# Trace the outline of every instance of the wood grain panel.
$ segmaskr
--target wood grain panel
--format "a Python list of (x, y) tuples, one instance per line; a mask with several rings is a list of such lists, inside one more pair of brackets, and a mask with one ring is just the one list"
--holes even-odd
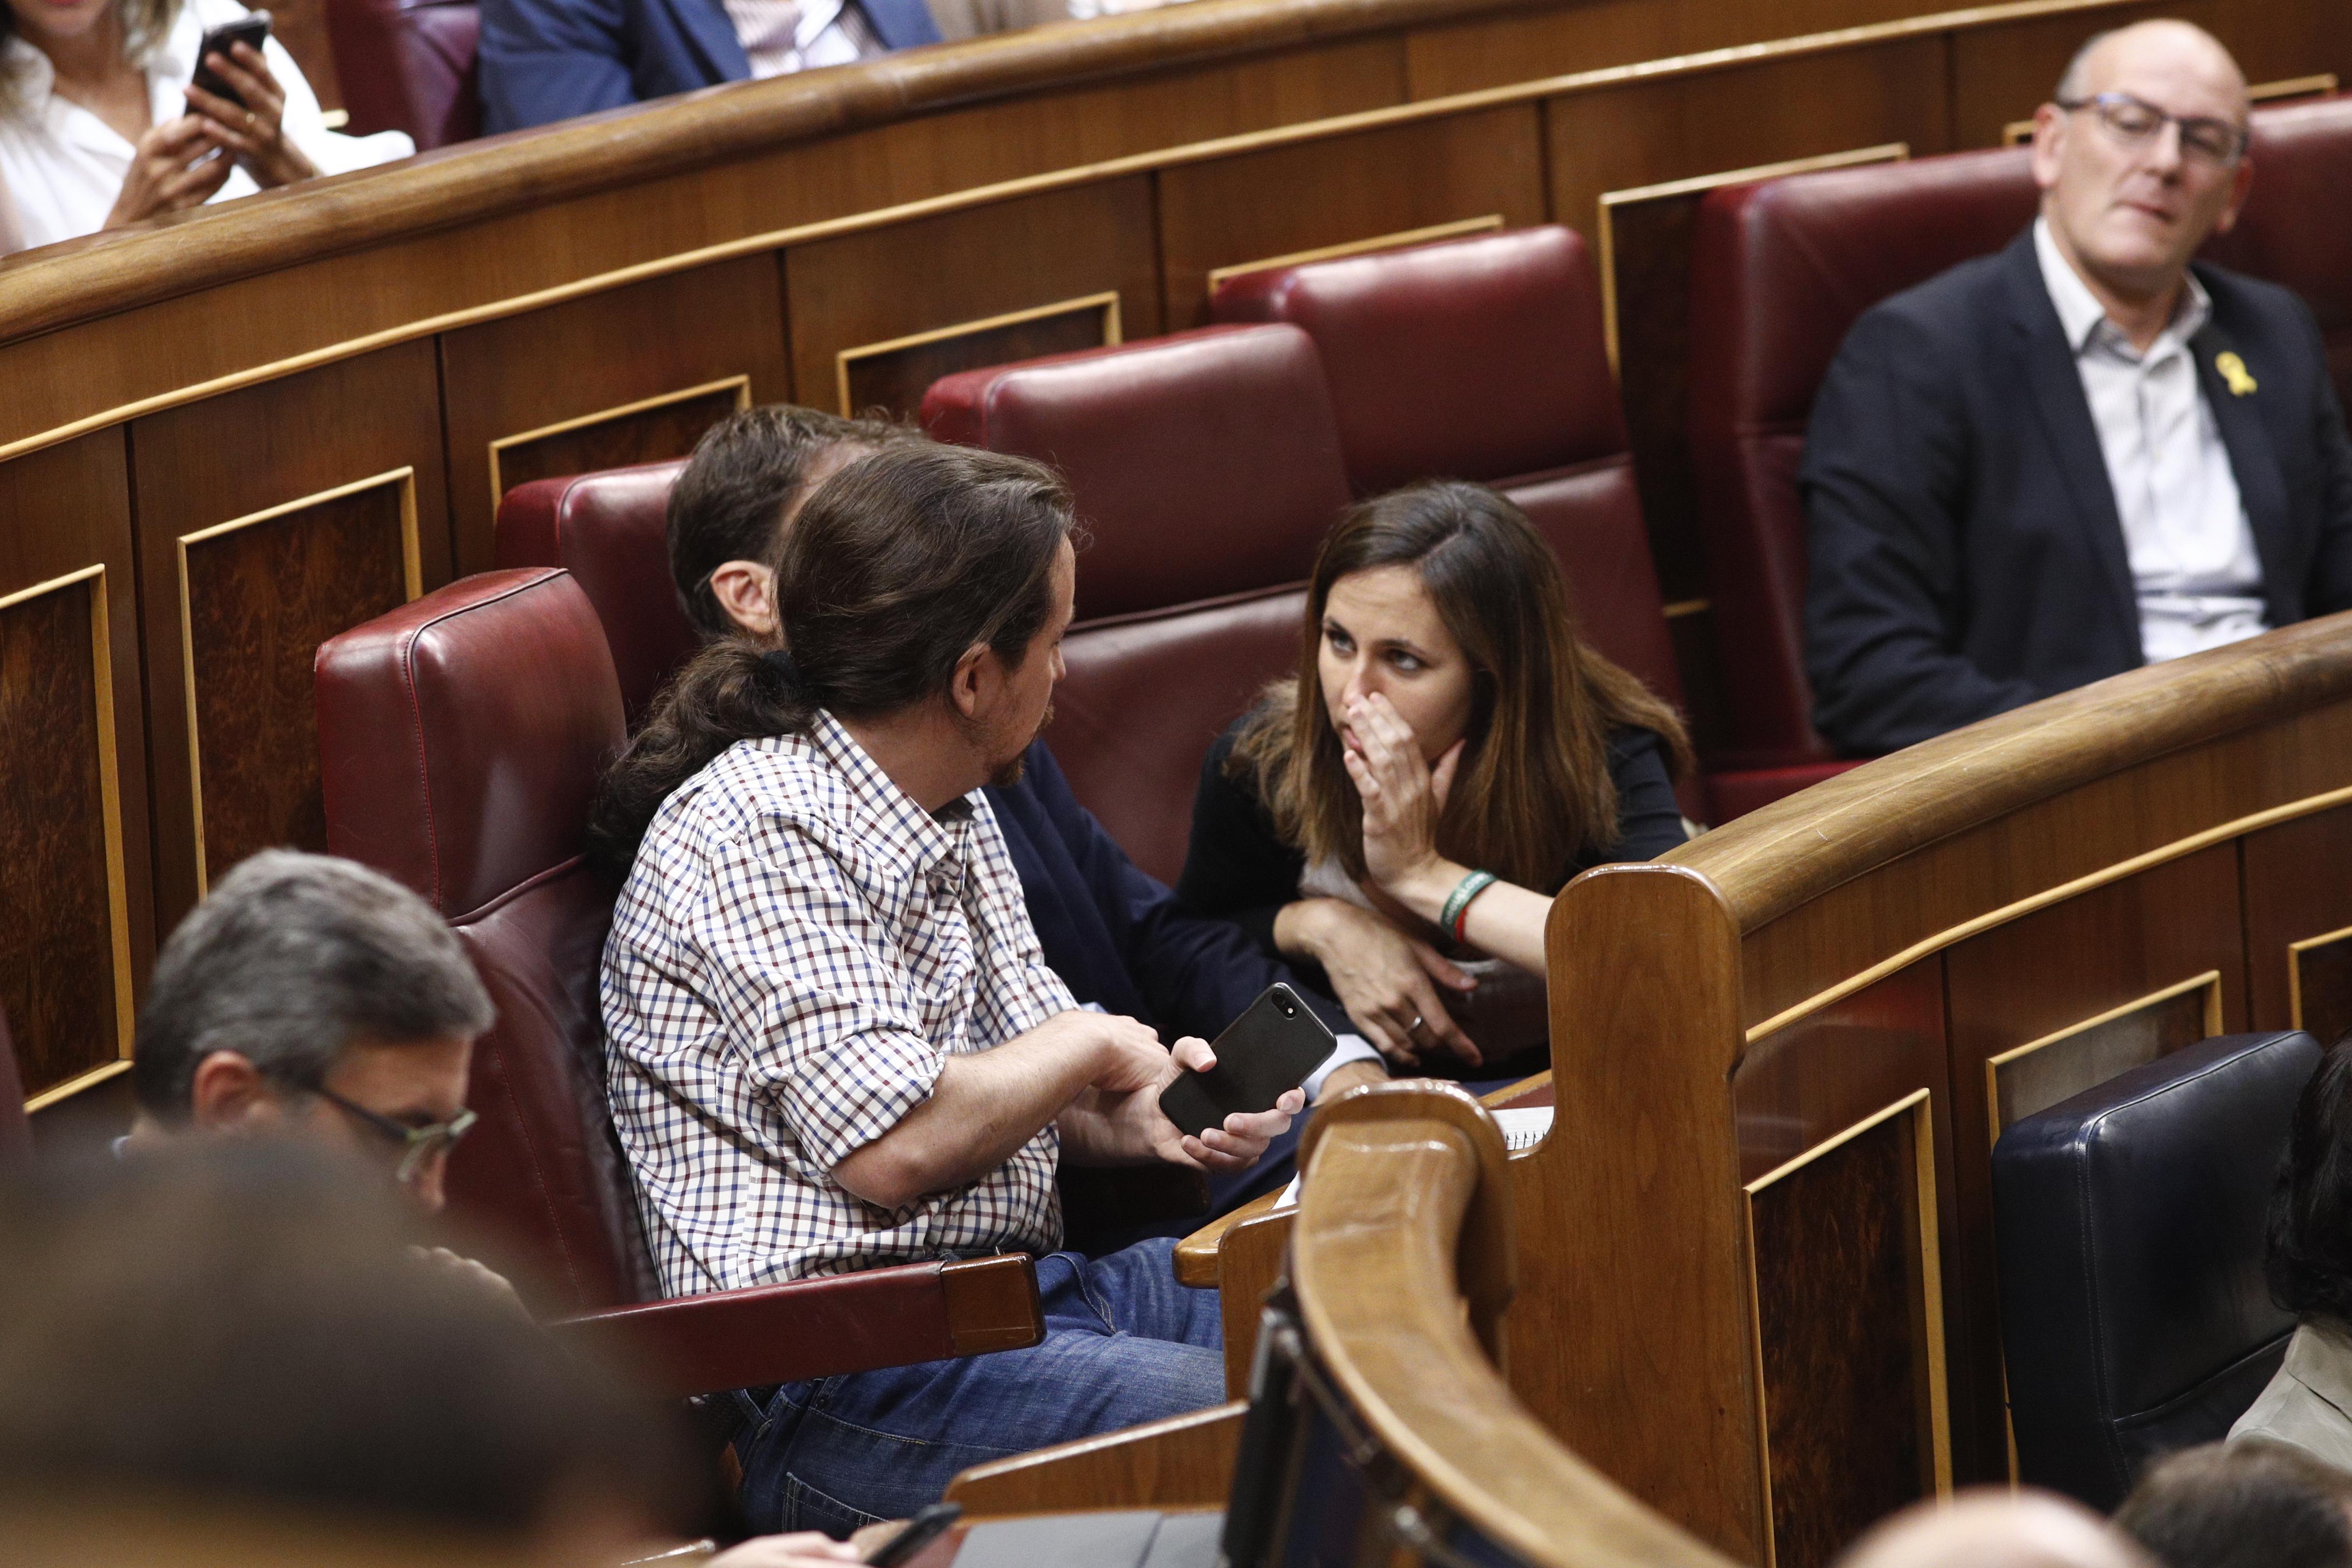
[(1988, 1119), (1993, 1138), (2018, 1120), (2032, 1116), (2124, 1073), (2218, 1033), (2221, 1002), (2220, 975), (2209, 973), (2124, 1005), (2110, 1014), (2000, 1054), (1987, 1062)]
[(2204, 26), (2230, 48), (2251, 81), (2261, 82), (2345, 68), (2352, 60), (2352, 6), (2289, 7), (2265, 0), (2184, 0), (2179, 4), (2130, 5), (2090, 17), (2069, 16), (2023, 19), (2001, 27), (1999, 37), (1963, 32), (1954, 34), (1952, 85), (1955, 134), (1963, 147), (2000, 145), (2004, 126), (2030, 116), (2054, 90), (2058, 77), (2074, 52), (2093, 33), (2153, 16), (2178, 17)]
[(325, 16), (325, 0), (273, 0), (268, 7), (272, 20), (272, 36), (284, 46), (295, 60), (323, 110), (331, 111), (343, 107), (338, 70)]
[(1411, 96), (1419, 100), (1639, 61), (1664, 60), (1701, 51), (1902, 19), (1920, 13), (1908, 0), (1715, 0), (1662, 7), (1634, 0), (1602, 0), (1565, 8), (1510, 12), (1417, 29), (1409, 36), (1407, 58)]
[(119, 804), (112, 743), (113, 716), (106, 631), (104, 570), (100, 569), (0, 597), (0, 795), (10, 806), (0, 817), (0, 854), (14, 890), (0, 916), (0, 1004), (12, 1027), (22, 1089), (34, 1098), (126, 1056), (129, 983)]
[(1119, 343), (1124, 337), (1118, 293), (1111, 293), (942, 329), (874, 346), (846, 351), (836, 356), (836, 406), (844, 416), (878, 412), (901, 419), (914, 419), (931, 383), (961, 371)]
[[(199, 896), (195, 766), (222, 770), (201, 805), (207, 823), (236, 825), (213, 846), (225, 853), (257, 847), (242, 836), (317, 822), (299, 805), (319, 792), (310, 668), (317, 641), (400, 602), (408, 588), (389, 574), (401, 543), (397, 514), (374, 489), (343, 502), (345, 489), (410, 468), (415, 519), (417, 586), (429, 590), (450, 578), (449, 541), (434, 344), (420, 341), (141, 420), (131, 430), (147, 673), (146, 721), (152, 742), (158, 923), (174, 922)], [(263, 521), (205, 539), (208, 531), (299, 504), (299, 521)], [(289, 771), (281, 778), (237, 752), (259, 746)], [(217, 743), (202, 727), (211, 713), (238, 739)], [(184, 539), (192, 572), (184, 616), (179, 585)], [(355, 569), (366, 572), (364, 593), (341, 577)], [(268, 540), (291, 553), (280, 560), (260, 545)]]
[[(1149, 179), (1137, 177), (994, 204), (894, 227), (793, 247), (785, 255), (784, 279), (793, 324), (793, 370), (802, 402), (831, 407), (838, 399), (841, 354), (950, 328), (971, 328), (1017, 313), (1114, 293), (1124, 338), (1146, 337), (1161, 330)], [(1022, 332), (1008, 329), (939, 353), (947, 370), (1005, 361), (977, 356), (994, 343), (1010, 350), (1048, 341), (1046, 327)], [(927, 383), (912, 385), (924, 366), (902, 361), (893, 381), (875, 383), (877, 402), (912, 391), (917, 404)], [(884, 400), (883, 405), (909, 414), (913, 408)]]
[(1519, 104), (1371, 131), (1301, 146), (1279, 147), (1168, 169), (1158, 176), (1167, 330), (1196, 326), (1207, 321), (1206, 277), (1213, 268), (1499, 214), (1509, 227), (1545, 221), (1541, 156), (1534, 107)]
[(960, 1473), (946, 1489), (945, 1500), (960, 1503), (973, 1517), (998, 1517), (1095, 1509), (1145, 1508), (1163, 1510), (1222, 1505), (1230, 1491), (1246, 1402), (1238, 1401), (973, 1467)]
[[(2247, 925), (2249, 1026), (2257, 1029), (2309, 1027), (2325, 1045), (2352, 1024), (2352, 998), (2340, 988), (2352, 981), (2352, 944), (2324, 942), (2333, 933), (2352, 930), (2352, 880), (2314, 870), (2352, 864), (2352, 807), (2322, 812), (2250, 834), (2242, 840), (2242, 873)], [(2300, 943), (2315, 943), (2298, 955), (2294, 949)]]
[[(1990, 1163), (1993, 1130), (1987, 1098), (1987, 1063), (1992, 1058), (2215, 971), (2221, 975), (2223, 1028), (2243, 1027), (2245, 999), (2235, 846), (2223, 844), (2079, 895), (1962, 942), (1947, 951), (1955, 1201), (1958, 1229), (1949, 1247), (1969, 1288), (1953, 1337), (1980, 1350), (1954, 1387), (1954, 1405), (1981, 1414), (2003, 1408), (1998, 1310)], [(1970, 1449), (1960, 1457), (1963, 1473), (1986, 1478), (1990, 1466), (2006, 1471), (2006, 1429), (1996, 1422), (1972, 1425)]]
[[(128, 1056), (131, 1008), (152, 959), (153, 933), (137, 606), (126, 455), (122, 433), (111, 430), (0, 465), (0, 864), (8, 867), (8, 893), (0, 899), (0, 1008), (6, 1010), (27, 1094), (35, 1096)], [(110, 790), (115, 820), (110, 840), (106, 818)]]
[(1951, 146), (1944, 86), (1946, 47), (1940, 37), (1904, 38), (1829, 53), (1781, 58), (1686, 78), (1667, 78), (1548, 99), (1545, 103), (1552, 211), (1595, 243), (1599, 204), (1603, 193), (1900, 142), (1918, 156)]
[(1920, 1191), (1934, 1157), (1925, 1143), (1928, 1099), (1925, 1095), (1789, 1173), (1751, 1184), (1749, 1207), (1769, 1459), (1775, 1568), (1814, 1568), (1830, 1561), (1861, 1531), (1896, 1508), (1950, 1485), (1936, 1402), (1943, 1370), (1934, 1281), (1932, 1195)]
[(542, 431), (561, 438), (514, 443), (499, 451), (497, 482), (509, 488), (521, 479), (580, 470), (562, 464), (643, 461), (683, 456), (705, 429), (736, 405), (788, 398), (782, 296), (773, 262), (766, 257), (746, 257), (441, 336), (457, 569), (462, 574), (488, 569), (493, 561), (492, 445)]
[(187, 686), (199, 892), (250, 854), (278, 845), (321, 852), (326, 848), (312, 669), (317, 646), (332, 634), (397, 607), (419, 592), (413, 472), (400, 470), (360, 488), (183, 536), (177, 574), (184, 616), (183, 666)]

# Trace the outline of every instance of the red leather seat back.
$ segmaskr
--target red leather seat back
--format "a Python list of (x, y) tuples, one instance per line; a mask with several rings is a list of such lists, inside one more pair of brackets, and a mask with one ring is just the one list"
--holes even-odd
[(1305, 591), (1287, 588), (1169, 610), (1148, 612), (1096, 623), (1071, 634), (1063, 645), (1068, 672), (1055, 694), (1055, 719), (1047, 737), (1073, 790), (1141, 868), (1172, 885), (1183, 863), (1199, 769), (1213, 740), (1273, 680), (1297, 669)]
[(1693, 246), (1689, 363), (1690, 436), (1732, 745), (1746, 766), (1788, 766), (1832, 755), (1811, 724), (1811, 696), (1803, 664), (1802, 608), (1806, 571), (1805, 523), (1794, 481), (1814, 395), (1848, 329), (1870, 307), (1964, 260), (2000, 249), (2032, 220), (2038, 203), (2024, 148), (1822, 173), (1716, 190), (1700, 205)]
[(922, 404), (922, 423), (936, 438), (1038, 458), (1067, 475), (1093, 539), (1078, 566), (1078, 614), (1091, 620), (1303, 581), (1321, 537), (1349, 498), (1338, 434), (1314, 343), (1296, 327), (1211, 327), (1152, 341), (959, 374), (933, 384)]
[(499, 567), (559, 566), (571, 572), (604, 626), (628, 721), (633, 729), (664, 682), (698, 647), (700, 639), (678, 602), (669, 566), (667, 534), (667, 501), (686, 460), (676, 459), (568, 478), (532, 481), (509, 490), (499, 505), (496, 528), (496, 560)]
[(28, 1121), (25, 1110), (21, 1079), (5, 1014), (0, 1011), (0, 1175), (24, 1167), (31, 1162), (33, 1148)]
[(328, 0), (326, 16), (352, 134), (368, 134), (393, 128), (408, 132), (421, 151), (478, 137), (480, 120), (477, 61), (480, 21), (476, 5), (451, 0)]
[(651, 1281), (629, 1184), (604, 1099), (596, 976), (613, 898), (582, 859), (587, 809), (597, 772), (625, 743), (622, 708), (603, 628), (579, 584), (564, 571), (496, 571), (458, 582), (322, 644), (317, 657), (317, 701), (330, 850), (382, 869), (425, 897), (458, 931), (498, 1005), (499, 1020), (477, 1048), (469, 1101), (482, 1123), (450, 1162), (451, 1205), (504, 1244), (534, 1307), (548, 1313), (645, 1300)]
[(1631, 467), (1628, 437), (1606, 355), (1598, 285), (1583, 240), (1569, 227), (1550, 226), (1239, 275), (1220, 286), (1211, 307), (1220, 321), (1289, 321), (1312, 336), (1325, 368), (1350, 482), (1358, 495), (1376, 495), (1423, 478), (1464, 479), (1492, 484), (1525, 510), (1561, 560), (1587, 639), (1678, 706), (1683, 695)]
[(2236, 230), (2209, 248), (2215, 260), (2292, 289), (2312, 307), (2323, 333), (2339, 398), (2352, 407), (2352, 203), (2344, 198), (2352, 183), (2352, 94), (2262, 110), (2255, 114), (2250, 155), (2256, 170), (2253, 187)]

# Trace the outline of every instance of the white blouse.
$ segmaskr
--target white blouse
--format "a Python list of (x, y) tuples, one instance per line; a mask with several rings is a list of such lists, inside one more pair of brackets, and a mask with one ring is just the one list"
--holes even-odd
[[(100, 230), (118, 197), (135, 148), (89, 110), (56, 95), (49, 59), (22, 37), (11, 36), (0, 51), (17, 110), (0, 112), (0, 250), (50, 244)], [(406, 133), (393, 131), (355, 138), (327, 130), (317, 98), (291, 57), (273, 36), (264, 45), (265, 58), (286, 96), (282, 123), (287, 137), (326, 175), (411, 156), (415, 148)], [(145, 65), (153, 119), (158, 125), (188, 111), (182, 89), (192, 80), (204, 32), (247, 14), (236, 0), (187, 0)], [(215, 203), (256, 193), (259, 186), (243, 168), (234, 171), (211, 200)], [(7, 207), (13, 206), (17, 234), (8, 234)]]

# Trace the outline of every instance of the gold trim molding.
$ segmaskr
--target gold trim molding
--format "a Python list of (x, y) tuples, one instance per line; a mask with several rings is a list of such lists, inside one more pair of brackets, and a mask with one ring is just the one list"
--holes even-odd
[(1743, 1217), (1746, 1232), (1752, 1370), (1757, 1393), (1758, 1447), (1761, 1470), (1762, 1521), (1766, 1568), (1778, 1563), (1771, 1497), (1769, 1429), (1764, 1367), (1760, 1290), (1756, 1263), (1755, 1200), (1759, 1193), (1906, 1111), (1914, 1116), (1914, 1161), (1924, 1340), (1935, 1495), (1948, 1498), (1953, 1491), (1948, 1383), (1940, 1263), (1939, 1215), (1935, 1160), (1931, 1090), (1924, 1086), (1800, 1153), (1743, 1186)]
[(105, 564), (99, 563), (0, 596), (0, 612), (81, 584), (89, 584), (93, 671), (94, 713), (97, 736), (103, 853), (105, 858), (118, 1059), (34, 1095), (26, 1104), (28, 1110), (39, 1109), (126, 1068), (131, 1055), (135, 1026), (129, 922), (128, 892), (112, 673), (112, 657)]
[(2352, 927), (2346, 927), (2288, 943), (2287, 967), (2291, 1027), (2299, 1030), (2305, 1027), (2303, 1014), (2303, 996), (2300, 973), (2300, 958), (2305, 952), (2335, 944), (2352, 937)]
[(1228, 279), (1257, 271), (1335, 259), (1480, 234), (1500, 232), (1507, 226), (1504, 214), (1488, 215), (1215, 268), (1206, 273), (1206, 291), (1213, 299), (1219, 286)]
[(837, 409), (843, 417), (855, 417), (848, 377), (852, 362), (943, 341), (1093, 308), (1103, 312), (1103, 346), (1118, 346), (1123, 342), (1120, 295), (1114, 289), (945, 326), (889, 340), (857, 345), (836, 352), (835, 358)]
[(1985, 1058), (1987, 1121), (1990, 1143), (1996, 1143), (2007, 1124), (1999, 1121), (1999, 1069), (2058, 1043), (2136, 1013), (2150, 1009), (2202, 988), (2206, 992), (2203, 1022), (2207, 1038), (2222, 1033), (2224, 1004), (2221, 972), (2217, 969), (2205, 972)]
[(179, 536), (175, 542), (182, 661), (197, 897), (204, 898), (209, 890), (205, 834), (204, 801), (189, 571), (189, 548), (304, 509), (394, 484), (400, 487), (404, 584), (406, 599), (413, 601), (422, 594), (420, 546), (414, 466), (404, 466)]
[(127, 1042), (122, 1058), (99, 1066), (26, 1099), (24, 1109), (27, 1114), (34, 1114), (68, 1100), (130, 1071), (132, 1066)]
[(1601, 193), (1597, 205), (1597, 243), (1605, 346), (1612, 374), (1618, 372), (1620, 358), (1613, 211), (1619, 207), (1701, 193), (1723, 186), (1866, 164), (1908, 161), (1908, 143), (1897, 142)]
[(495, 438), (488, 443), (488, 468), (491, 515), (494, 520), (505, 492), (501, 480), (501, 455), (506, 449), (542, 438), (605, 423), (731, 389), (736, 393), (736, 411), (747, 410), (751, 405), (749, 374), (743, 374), (575, 416), (523, 432)]
[(2014, 0), (2009, 2), (1583, 71), (1199, 142), (980, 185), (888, 206), (750, 235), (383, 329), (129, 403), (0, 445), (0, 461), (125, 421), (404, 342), (528, 311), (736, 258), (866, 231), (1019, 197), (1246, 153), (1491, 108), (1835, 52), (1946, 33), (1973, 32), (2008, 23), (2118, 9), (2130, 0)]

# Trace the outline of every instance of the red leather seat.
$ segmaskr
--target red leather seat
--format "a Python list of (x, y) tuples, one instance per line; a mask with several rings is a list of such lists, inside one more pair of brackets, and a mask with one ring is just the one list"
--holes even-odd
[(454, 0), (328, 0), (326, 17), (352, 134), (367, 134), (394, 128), (408, 132), (420, 151), (476, 138), (480, 132), (477, 62), (479, 26), (477, 5)]
[(667, 509), (670, 490), (686, 464), (677, 459), (572, 477), (531, 481), (509, 491), (498, 508), (494, 555), (499, 567), (562, 566), (572, 574), (604, 628), (629, 724), (633, 729), (663, 683), (699, 646), (699, 637), (677, 600), (667, 557)]
[(470, 1100), (482, 1123), (450, 1163), (450, 1203), (529, 1267), (518, 1283), (543, 1313), (629, 1307), (586, 1320), (594, 1333), (622, 1333), (680, 1393), (723, 1389), (1034, 1343), (1041, 1335), (1031, 1263), (1020, 1257), (907, 1267), (645, 1305), (655, 1290), (632, 1193), (604, 1099), (596, 982), (614, 895), (581, 858), (587, 808), (596, 769), (624, 743), (622, 708), (603, 628), (579, 584), (564, 571), (497, 571), (461, 581), (320, 645), (316, 694), (331, 850), (380, 868), (425, 897), (457, 930), (489, 989), (499, 1020), (477, 1048)]
[(34, 1152), (28, 1120), (25, 1110), (21, 1080), (5, 1014), (0, 1011), (0, 1175), (29, 1165)]
[[(1583, 637), (1678, 708), (1685, 700), (1634, 480), (1626, 428), (1607, 361), (1597, 282), (1581, 237), (1566, 226), (1549, 226), (1235, 276), (1218, 288), (1211, 310), (1220, 321), (1288, 321), (1311, 334), (1325, 367), (1350, 483), (1357, 495), (1377, 495), (1419, 479), (1446, 477), (1481, 481), (1505, 493), (1528, 515), (1561, 561)], [(1695, 779), (1685, 786), (1685, 810), (1704, 816), (1703, 790)]]
[(1296, 669), (1304, 581), (1321, 537), (1349, 498), (1338, 431), (1314, 343), (1295, 326), (1217, 326), (1148, 342), (960, 374), (935, 384), (924, 398), (922, 420), (935, 437), (1038, 458), (1068, 475), (1093, 542), (1078, 559), (1078, 625), (1064, 646), (1069, 674), (1057, 690), (1051, 742), (1074, 791), (1144, 869), (1167, 881), (1181, 870), (1199, 768), (1211, 742), (1267, 681)]
[(1811, 724), (1811, 696), (1802, 658), (1807, 531), (1795, 481), (1814, 394), (1848, 329), (1871, 306), (1963, 260), (2000, 249), (2032, 219), (2037, 200), (2024, 148), (1809, 174), (1713, 191), (1699, 206), (1693, 247), (1688, 389), (1691, 447), (1727, 702), (1727, 763), (1818, 777), (1834, 754)]
[(2255, 113), (2250, 155), (2256, 170), (2253, 188), (2236, 230), (2210, 248), (2215, 260), (2289, 288), (2302, 296), (2318, 319), (2341, 402), (2352, 407), (2352, 205), (2343, 195), (2352, 184), (2352, 94), (2264, 109)]

